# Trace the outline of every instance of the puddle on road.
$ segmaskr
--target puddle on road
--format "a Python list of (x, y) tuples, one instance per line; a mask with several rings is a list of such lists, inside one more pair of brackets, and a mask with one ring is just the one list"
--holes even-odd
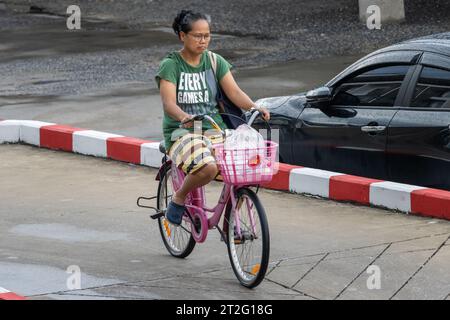
[[(56, 17), (61, 19), (60, 23), (43, 24), (30, 28), (14, 30), (7, 32), (0, 33), (0, 63), (8, 62), (33, 58), (54, 57), (58, 57), (62, 55), (70, 55), (82, 53), (111, 52), (115, 50), (122, 50), (152, 48), (155, 50), (159, 47), (179, 45), (179, 41), (174, 34), (172, 28), (160, 26), (153, 26), (140, 30), (135, 30), (122, 28), (118, 25), (106, 21), (94, 22), (90, 21), (83, 24), (83, 29), (73, 32), (68, 32), (64, 19)], [(237, 36), (226, 34), (214, 33), (213, 36), (215, 40), (232, 39)]]
[(255, 98), (296, 94), (323, 85), (348, 66), (359, 59), (363, 55), (351, 55), (347, 56), (339, 56), (303, 61), (291, 61), (268, 66), (248, 69), (237, 69), (236, 77), (241, 87), (251, 96)]
[[(68, 291), (68, 280), (72, 273), (67, 273), (65, 269), (41, 265), (23, 264), (8, 262), (0, 262), (0, 285), (12, 291), (25, 296), (59, 292), (60, 291)], [(80, 277), (81, 283), (81, 289), (108, 285), (122, 283), (123, 281), (116, 279), (100, 278), (85, 274), (81, 267), (81, 273)], [(62, 299), (67, 299), (63, 295)]]
[(115, 233), (75, 227), (70, 225), (53, 223), (54, 224), (24, 224), (18, 225), (10, 229), (10, 232), (20, 236), (25, 236), (49, 239), (72, 243), (77, 242), (103, 242), (123, 240), (127, 240), (128, 238), (126, 233)]
[[(43, 95), (52, 96), (86, 93), (94, 93), (102, 90), (116, 88), (121, 84), (128, 84), (144, 86), (158, 94), (153, 77), (161, 58), (169, 51), (179, 47), (179, 42), (170, 27), (151, 23), (142, 24), (141, 29), (134, 30), (127, 28), (117, 21), (89, 19), (83, 24), (83, 29), (76, 32), (67, 32), (64, 16), (48, 19), (39, 14), (35, 25), (0, 33), (0, 69), (5, 75), (0, 81), (0, 105), (20, 103), (15, 96), (29, 95), (38, 97)], [(264, 97), (299, 93), (325, 83), (347, 66), (358, 59), (362, 55), (323, 58), (306, 61), (291, 61), (268, 66), (262, 65), (250, 67), (246, 64), (236, 68), (236, 77), (242, 87), (251, 97), (256, 99)], [(249, 42), (245, 39), (254, 39), (254, 36), (246, 36), (231, 34), (213, 33), (216, 42), (231, 40), (230, 44), (241, 40), (245, 45), (221, 45), (214, 50), (231, 61), (235, 61), (270, 51), (263, 41)]]
[[(52, 19), (38, 28), (36, 26), (0, 33), (0, 80), (0, 118), (11, 119), (29, 119), (60, 123), (154, 140), (160, 140), (162, 111), (161, 101), (154, 77), (161, 58), (169, 51), (180, 46), (170, 27), (153, 24), (144, 24), (142, 30), (126, 29), (116, 22), (98, 21), (87, 22), (79, 32), (67, 32), (65, 24)], [(301, 61), (292, 61), (268, 65), (239, 64), (239, 62), (267, 51), (264, 40), (253, 41), (255, 37), (226, 34), (214, 34), (214, 39), (227, 41), (214, 50), (236, 63), (235, 77), (239, 85), (252, 99), (297, 94), (322, 85), (350, 64), (361, 56), (340, 56)], [(238, 45), (240, 40), (244, 45)]]

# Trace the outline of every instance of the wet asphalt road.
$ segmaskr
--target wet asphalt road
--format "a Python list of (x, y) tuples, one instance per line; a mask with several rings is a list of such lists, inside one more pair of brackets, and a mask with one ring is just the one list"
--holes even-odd
[[(54, 96), (8, 96), (0, 97), (0, 118), (9, 119), (16, 119), (37, 120), (108, 132), (158, 141), (162, 140), (162, 121), (163, 111), (159, 94), (156, 89), (150, 89), (149, 85), (141, 83), (122, 83), (119, 87), (82, 95)], [(239, 71), (235, 76), (242, 89), (255, 99), (259, 97), (291, 94), (307, 90), (328, 80), (358, 57), (338, 57), (306, 62), (293, 62), (255, 69)], [(46, 79), (46, 75), (42, 75), (42, 79)], [(5, 80), (0, 79), (0, 83)]]
[[(0, 10), (0, 17), (9, 19), (1, 20), (0, 25), (9, 30), (0, 34), (0, 118), (39, 120), (154, 140), (161, 140), (162, 108), (160, 98), (153, 78), (161, 58), (171, 50), (179, 49), (179, 44), (169, 28), (148, 24), (145, 30), (124, 29), (120, 24), (96, 19), (83, 23), (83, 30), (71, 32), (66, 30), (64, 17), (47, 15), (13, 14)], [(264, 97), (299, 93), (322, 84), (361, 56), (341, 56), (305, 61), (294, 61), (261, 67), (237, 66), (234, 72), (239, 85), (254, 99)], [(253, 52), (262, 52), (267, 50), (263, 40), (258, 40), (253, 36), (240, 36), (216, 34), (212, 46), (233, 62)], [(235, 48), (235, 41), (246, 42), (245, 48)], [(257, 40), (258, 45), (254, 47), (250, 44)]]

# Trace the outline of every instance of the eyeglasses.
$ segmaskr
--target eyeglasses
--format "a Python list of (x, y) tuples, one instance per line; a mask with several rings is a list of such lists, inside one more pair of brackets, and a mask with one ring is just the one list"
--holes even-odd
[(211, 35), (209, 34), (192, 34), (188, 33), (187, 35), (193, 36), (191, 37), (198, 42), (200, 42), (203, 38), (205, 41), (209, 41), (211, 39)]

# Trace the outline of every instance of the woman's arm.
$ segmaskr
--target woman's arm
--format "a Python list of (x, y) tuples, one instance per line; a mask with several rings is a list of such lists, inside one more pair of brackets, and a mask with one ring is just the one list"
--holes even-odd
[[(177, 121), (183, 121), (191, 118), (192, 116), (183, 111), (176, 103), (176, 86), (172, 82), (162, 79), (160, 81), (160, 92), (161, 98), (163, 105), (164, 111), (172, 118)], [(186, 124), (185, 127), (189, 127), (193, 125), (191, 121), (190, 123)]]
[(229, 70), (223, 77), (220, 81), (221, 86), (227, 96), (235, 105), (240, 107), (240, 108), (245, 110), (249, 110), (254, 107), (258, 109), (262, 113), (265, 120), (268, 121), (270, 118), (270, 114), (268, 110), (262, 107), (258, 107), (246, 93), (240, 89), (233, 76)]

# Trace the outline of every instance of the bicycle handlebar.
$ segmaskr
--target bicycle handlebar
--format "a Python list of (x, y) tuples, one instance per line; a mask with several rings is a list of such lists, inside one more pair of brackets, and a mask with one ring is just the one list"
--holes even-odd
[[(201, 114), (199, 115), (195, 115), (191, 118), (181, 122), (179, 127), (181, 127), (185, 124), (189, 123), (189, 122), (206, 120), (211, 123), (212, 126), (216, 129), (220, 131), (223, 136), (225, 133), (215, 121), (212, 117), (206, 114)], [(256, 108), (252, 108), (248, 111), (250, 114), (250, 119), (246, 123), (250, 126), (252, 126), (253, 122), (259, 117), (260, 117), (268, 124), (266, 120), (262, 117), (262, 113), (257, 109)], [(268, 125), (269, 130), (268, 131), (268, 139), (271, 140), (270, 125)], [(243, 119), (241, 120), (245, 123)]]
[(259, 115), (260, 116), (262, 117), (262, 113), (257, 109), (253, 108), (249, 111), (251, 115), (251, 116), (248, 122), (246, 123), (250, 126), (252, 126), (253, 123)]
[(199, 121), (200, 119), (200, 121), (204, 119), (207, 115), (205, 114), (201, 114), (199, 115), (195, 115), (191, 118), (181, 122), (181, 125), (194, 121)]
[[(191, 118), (181, 122), (181, 125), (194, 121), (201, 121), (205, 119), (209, 121), (212, 125), (217, 125), (217, 124), (209, 115), (205, 114), (198, 114), (200, 115), (195, 115)], [(249, 121), (246, 123), (250, 126), (252, 125), (254, 121), (258, 116), (262, 115), (257, 108), (253, 108), (248, 111), (249, 112), (251, 113), (251, 117)]]

